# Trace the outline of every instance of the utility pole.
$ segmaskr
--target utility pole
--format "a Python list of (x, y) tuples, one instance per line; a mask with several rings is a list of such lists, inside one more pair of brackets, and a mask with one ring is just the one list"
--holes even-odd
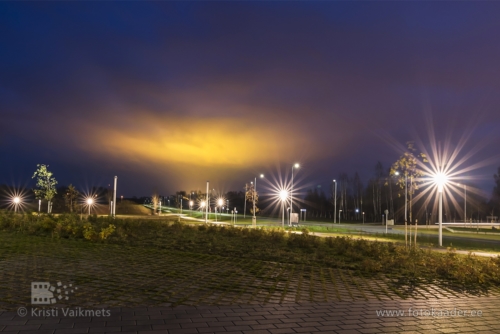
[[(337, 183), (335, 179), (333, 180), (334, 186), (334, 225), (336, 222), (336, 210), (337, 194)], [(339, 221), (340, 223), (340, 219), (339, 217)]]
[(113, 213), (112, 211), (113, 218), (115, 217), (116, 213), (116, 203), (117, 185), (117, 176), (115, 176), (114, 179), (114, 183), (113, 200)]
[(206, 208), (205, 223), (207, 223), (208, 219), (208, 214), (209, 198), (209, 181), (207, 181), (206, 190)]

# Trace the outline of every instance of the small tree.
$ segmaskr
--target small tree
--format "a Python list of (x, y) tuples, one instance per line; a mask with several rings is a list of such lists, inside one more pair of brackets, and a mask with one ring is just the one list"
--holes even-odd
[(37, 169), (33, 174), (32, 178), (37, 178), (36, 189), (33, 190), (37, 199), (46, 199), (48, 202), (48, 208), (47, 213), (51, 213), (51, 202), (54, 197), (57, 193), (56, 187), (57, 183), (56, 179), (53, 177), (53, 173), (47, 170), (48, 165), (41, 164), (37, 164)]
[[(409, 221), (412, 222), (412, 201), (413, 195), (419, 188), (419, 178), (423, 175), (423, 171), (418, 167), (419, 161), (422, 163), (428, 162), (425, 154), (421, 153), (417, 155), (413, 154), (416, 150), (412, 141), (407, 143), (408, 150), (391, 166), (390, 175), (393, 176), (399, 173), (397, 180), (397, 184), (403, 189), (407, 188), (409, 199)], [(405, 184), (407, 179), (409, 182), (409, 186)]]
[(157, 206), (158, 208), (160, 198), (157, 192), (155, 191), (152, 195), (151, 199), (153, 206), (153, 214), (156, 214)]
[(68, 207), (71, 213), (73, 213), (74, 207), (75, 209), (77, 199), (79, 195), (79, 193), (76, 189), (72, 184), (70, 184), (64, 196), (66, 206)]
[[(414, 142), (410, 141), (407, 144), (407, 150), (392, 166), (390, 172), (390, 176), (399, 175), (397, 182), (401, 189), (407, 189), (409, 197), (409, 222), (412, 223), (412, 201), (414, 192), (419, 189), (419, 177), (423, 176), (423, 171), (418, 166), (419, 163), (428, 162), (425, 154), (421, 153), (417, 155), (414, 154), (415, 150)], [(407, 238), (407, 221), (405, 218), (405, 241)], [(408, 179), (410, 181), (409, 188), (406, 182)]]
[(254, 187), (253, 183), (247, 187), (246, 196), (246, 200), (251, 202), (252, 204), (250, 211), (253, 215), (254, 214), (253, 209), (253, 205), (255, 204), (255, 214), (259, 212), (260, 210), (257, 206), (258, 202), (258, 198), (259, 196)]

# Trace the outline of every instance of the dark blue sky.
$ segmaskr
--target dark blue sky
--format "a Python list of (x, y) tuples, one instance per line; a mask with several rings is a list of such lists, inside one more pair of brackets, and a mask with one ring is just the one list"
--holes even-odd
[(453, 150), (461, 138), (468, 137), (460, 154), (475, 153), (462, 167), (480, 162), (479, 167), (466, 174), (488, 193), (494, 184), (492, 176), (499, 165), (500, 121), (500, 42), (499, 2), (89, 2), (1, 2), (0, 7), (0, 148), (2, 156), (0, 183), (28, 184), (37, 163), (49, 164), (61, 184), (72, 183), (80, 187), (110, 183), (118, 174), (121, 193), (128, 195), (148, 195), (154, 188), (165, 194), (180, 189), (203, 189), (205, 180), (210, 179), (214, 186), (226, 190), (240, 188), (257, 173), (276, 174), (298, 160), (303, 166), (299, 180), (305, 185), (327, 184), (341, 172), (360, 173), (366, 183), (379, 159), (387, 168), (399, 156), (406, 140), (417, 140), (424, 150), (430, 150), (429, 131), (435, 140)]

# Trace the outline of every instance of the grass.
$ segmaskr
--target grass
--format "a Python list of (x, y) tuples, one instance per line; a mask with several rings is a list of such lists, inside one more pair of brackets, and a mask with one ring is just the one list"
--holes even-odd
[(455, 231), (459, 231), (471, 233), (493, 233), (497, 235), (500, 235), (500, 230), (497, 229), (499, 228), (494, 229), (490, 228), (486, 228), (468, 227), (458, 227), (452, 226), (451, 229)]
[[(398, 278), (403, 283), (413, 285), (420, 285), (436, 281), (443, 281), (461, 291), (486, 290), (491, 287), (500, 286), (500, 258), (482, 258), (471, 255), (462, 256), (452, 251), (443, 254), (421, 249), (410, 249), (392, 242), (376, 242), (343, 236), (321, 238), (310, 235), (308, 230), (304, 229), (302, 234), (287, 233), (280, 229), (265, 228), (254, 229), (208, 224), (189, 225), (180, 223), (175, 220), (146, 220), (99, 218), (93, 216), (83, 220), (74, 215), (46, 216), (19, 215), (0, 213), (0, 229), (26, 235), (38, 235), (57, 240), (71, 239), (83, 242), (114, 245), (118, 247), (152, 248), (154, 249), (225, 257), (235, 259), (264, 261), (302, 266), (310, 266), (348, 270), (367, 277), (374, 277), (380, 274)], [(398, 241), (405, 237), (400, 235), (383, 235)]]
[[(449, 233), (443, 233), (443, 247), (447, 247), (456, 249), (472, 251), (493, 252), (500, 252), (500, 242), (485, 242), (484, 240), (472, 238), (470, 235), (455, 234)], [(437, 247), (438, 241), (438, 237), (437, 239), (438, 232), (432, 233), (426, 233), (418, 231), (417, 244), (422, 247)], [(380, 240), (393, 241), (397, 241), (404, 244), (405, 238), (404, 234), (399, 234), (389, 233), (387, 234), (371, 234), (370, 238), (380, 238)], [(412, 234), (411, 242), (414, 243), (414, 234)], [(498, 239), (491, 239), (481, 238), (487, 240), (495, 241)], [(410, 242), (410, 236), (408, 233), (408, 242)], [(452, 238), (457, 237), (459, 238)]]

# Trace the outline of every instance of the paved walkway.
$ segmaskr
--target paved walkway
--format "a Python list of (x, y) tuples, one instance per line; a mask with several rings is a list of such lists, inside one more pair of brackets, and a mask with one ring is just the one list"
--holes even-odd
[[(364, 301), (300, 304), (217, 306), (206, 306), (154, 307), (106, 309), (100, 311), (104, 316), (97, 314), (91, 317), (80, 314), (75, 316), (64, 316), (62, 307), (57, 309), (59, 315), (41, 314), (41, 309), (27, 309), (28, 315), (22, 317), (13, 312), (0, 312), (0, 334), (27, 334), (31, 333), (56, 334), (100, 333), (179, 334), (200, 333), (312, 333), (316, 332), (335, 333), (500, 333), (500, 321), (498, 308), (500, 297), (471, 297), (424, 300), (378, 301)], [(96, 307), (93, 312), (100, 309)]]

